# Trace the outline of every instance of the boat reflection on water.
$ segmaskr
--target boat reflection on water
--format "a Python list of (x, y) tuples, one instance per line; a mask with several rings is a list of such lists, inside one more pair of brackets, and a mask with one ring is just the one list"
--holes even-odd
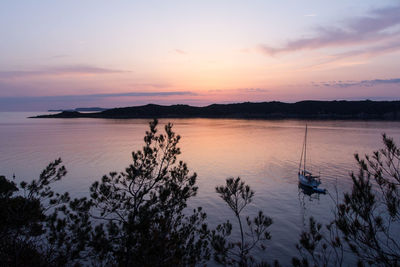
[(298, 184), (299, 190), (299, 194), (301, 193), (305, 195), (310, 196), (310, 198), (312, 198), (319, 199), (319, 195), (322, 194), (326, 194), (326, 190), (315, 190), (315, 189), (304, 185), (299, 182)]
[[(302, 218), (303, 230), (307, 230), (307, 222), (306, 220), (310, 214), (306, 216), (307, 212), (308, 209), (306, 203), (313, 202), (319, 203), (321, 194), (326, 194), (326, 191), (317, 191), (310, 187), (304, 185), (299, 182), (298, 185), (298, 195)], [(311, 213), (312, 215), (312, 211), (311, 209)]]

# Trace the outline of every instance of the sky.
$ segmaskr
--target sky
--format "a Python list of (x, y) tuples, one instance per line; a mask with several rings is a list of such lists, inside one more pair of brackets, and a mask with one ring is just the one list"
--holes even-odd
[(336, 99), (357, 100), (400, 100), (400, 0), (374, 0), (284, 0), (278, 1), (256, 0), (149, 0), (145, 1), (125, 0), (70, 0), (66, 1), (42, 0), (0, 0), (0, 111), (33, 111), (98, 106), (107, 108), (148, 104), (188, 104), (198, 106), (219, 103), (278, 101), (293, 102), (304, 100), (332, 100)]

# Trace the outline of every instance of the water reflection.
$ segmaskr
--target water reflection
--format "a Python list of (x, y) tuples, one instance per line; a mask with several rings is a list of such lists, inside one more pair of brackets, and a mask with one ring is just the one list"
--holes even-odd
[(303, 230), (306, 230), (308, 221), (308, 217), (313, 215), (311, 210), (309, 215), (308, 212), (308, 207), (312, 208), (313, 207), (309, 205), (309, 202), (313, 202), (319, 204), (321, 194), (323, 198), (325, 194), (325, 193), (320, 192), (316, 191), (309, 187), (305, 186), (300, 183), (298, 183), (298, 198), (300, 206), (302, 218), (302, 222)]
[[(183, 153), (179, 159), (188, 163), (189, 169), (198, 174), (198, 195), (189, 202), (190, 208), (202, 206), (208, 215), (208, 221), (212, 226), (231, 218), (231, 213), (227, 206), (215, 193), (215, 187), (224, 184), (227, 177), (240, 177), (255, 190), (256, 194), (247, 215), (253, 216), (260, 209), (274, 220), (271, 230), (272, 238), (268, 243), (267, 254), (278, 259), (285, 265), (289, 265), (291, 260), (287, 256), (296, 253), (295, 244), (307, 218), (312, 215), (320, 222), (329, 222), (334, 204), (328, 195), (321, 195), (299, 188), (297, 175), (299, 159), (304, 135), (305, 121), (295, 120), (268, 121), (263, 120), (189, 119), (160, 119), (160, 126), (169, 121), (174, 122), (174, 130), (182, 136), (180, 146)], [(11, 177), (14, 172), (17, 180), (37, 177), (48, 162), (58, 157), (62, 158), (69, 173), (65, 180), (57, 184), (59, 191), (70, 191), (73, 196), (87, 195), (90, 184), (110, 171), (121, 171), (131, 163), (131, 151), (142, 148), (144, 132), (147, 130), (148, 120), (120, 120), (86, 119), (69, 120), (57, 119), (25, 119), (35, 114), (18, 113), (2, 113), (0, 117), (0, 174)], [(321, 173), (324, 188), (333, 193), (337, 185), (338, 194), (350, 189), (351, 180), (348, 174), (356, 169), (353, 153), (370, 153), (381, 146), (381, 133), (385, 132), (400, 142), (400, 122), (328, 121), (308, 121), (310, 146), (306, 150), (312, 160), (309, 165), (315, 173)]]
[(308, 196), (311, 202), (312, 199), (319, 199), (320, 195), (324, 195), (327, 193), (324, 191), (319, 191), (315, 190), (312, 188), (305, 186), (300, 183), (298, 184), (299, 192), (299, 197), (302, 193), (303, 196)]

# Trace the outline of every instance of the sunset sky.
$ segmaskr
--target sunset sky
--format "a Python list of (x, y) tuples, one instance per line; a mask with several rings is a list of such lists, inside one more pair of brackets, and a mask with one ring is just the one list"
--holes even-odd
[(400, 1), (377, 0), (340, 0), (332, 1), (310, 0), (284, 0), (280, 1), (254, 0), (204, 0), (114, 1), (106, 0), (30, 1), (0, 0), (0, 110), (39, 110), (96, 106), (107, 107), (140, 105), (149, 103), (168, 104), (186, 104), (202, 106), (214, 103), (227, 103), (249, 101), (279, 101), (292, 102), (309, 99), (320, 100), (347, 99), (400, 100)]

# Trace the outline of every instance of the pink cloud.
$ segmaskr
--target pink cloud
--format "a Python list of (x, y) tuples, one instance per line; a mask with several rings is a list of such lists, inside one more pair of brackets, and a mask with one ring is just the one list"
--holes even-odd
[[(283, 53), (287, 53), (302, 50), (311, 50), (329, 47), (338, 47), (364, 45), (369, 45), (384, 41), (388, 41), (394, 37), (400, 37), (400, 31), (390, 31), (388, 30), (394, 27), (400, 25), (400, 5), (396, 6), (372, 10), (369, 15), (348, 20), (340, 27), (320, 27), (315, 30), (315, 34), (313, 37), (305, 38), (300, 38), (287, 42), (286, 46), (278, 47), (272, 47), (265, 44), (259, 45), (262, 52), (268, 55), (273, 55)], [(377, 53), (381, 46), (374, 47)]]
[(128, 72), (126, 71), (103, 68), (87, 65), (70, 65), (68, 66), (59, 66), (51, 67), (35, 70), (28, 70), (6, 71), (0, 71), (0, 79), (16, 78), (25, 77), (46, 76), (50, 75), (51, 76), (56, 76), (72, 74), (75, 75), (103, 74), (108, 74), (121, 73)]

